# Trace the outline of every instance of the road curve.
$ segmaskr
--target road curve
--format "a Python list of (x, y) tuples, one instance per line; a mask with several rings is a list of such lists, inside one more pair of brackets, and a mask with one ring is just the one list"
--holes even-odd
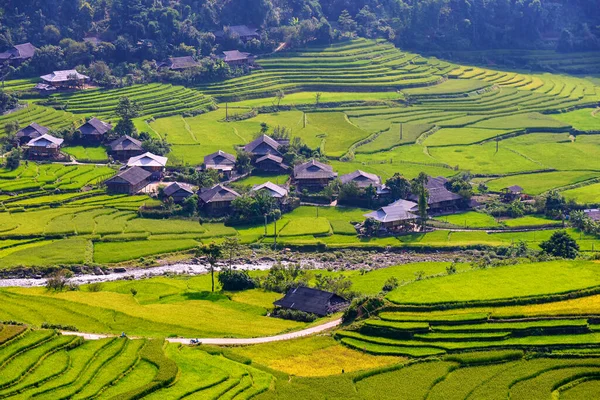
[[(302, 330), (274, 336), (261, 337), (255, 338), (197, 338), (201, 344), (218, 345), (249, 345), (279, 341), (285, 341), (307, 336), (325, 331), (337, 327), (343, 322), (340, 318), (326, 323)], [(87, 340), (97, 340), (116, 336), (118, 335), (88, 333), (68, 331), (60, 331), (64, 335), (80, 336)], [(192, 338), (166, 338), (167, 342), (176, 343), (189, 344)], [(135, 337), (130, 338), (135, 339)]]

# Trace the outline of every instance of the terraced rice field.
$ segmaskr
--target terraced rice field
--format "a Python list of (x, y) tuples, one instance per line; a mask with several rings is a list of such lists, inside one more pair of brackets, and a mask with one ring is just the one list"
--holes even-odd
[(0, 116), (0, 135), (6, 135), (5, 125), (9, 123), (17, 122), (21, 128), (26, 126), (33, 122), (40, 124), (54, 130), (58, 130), (70, 128), (75, 128), (83, 123), (83, 118), (72, 113), (53, 109), (32, 104), (27, 105), (29, 106), (17, 110), (14, 112)]
[(311, 47), (288, 52), (283, 56), (278, 55), (260, 59), (259, 64), (263, 69), (246, 76), (229, 80), (225, 83), (212, 84), (200, 86), (200, 90), (221, 100), (242, 99), (248, 97), (269, 95), (280, 89), (288, 92), (309, 91), (389, 91), (418, 86), (425, 86), (440, 83), (443, 79), (443, 75), (454, 68), (451, 64), (433, 59), (425, 59), (415, 54), (400, 52), (391, 45), (383, 41), (375, 42), (363, 39), (359, 39), (326, 47)]
[(131, 100), (137, 102), (142, 108), (141, 115), (148, 117), (160, 118), (166, 116), (207, 109), (213, 104), (212, 99), (193, 89), (165, 84), (152, 83), (144, 85), (140, 84), (124, 88), (105, 90), (101, 89), (89, 90), (68, 94), (57, 94), (50, 96), (49, 103), (64, 108), (71, 113), (107, 119), (115, 118), (114, 111), (121, 97), (127, 97)]

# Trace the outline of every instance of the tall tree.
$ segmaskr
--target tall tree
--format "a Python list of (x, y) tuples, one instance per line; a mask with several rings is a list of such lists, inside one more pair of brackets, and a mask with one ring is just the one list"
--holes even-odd
[(215, 286), (214, 273), (217, 262), (222, 258), (223, 252), (222, 247), (212, 241), (210, 244), (200, 246), (196, 252), (197, 256), (205, 256), (210, 267), (211, 277), (211, 284), (212, 282), (211, 291), (214, 292), (215, 290)]

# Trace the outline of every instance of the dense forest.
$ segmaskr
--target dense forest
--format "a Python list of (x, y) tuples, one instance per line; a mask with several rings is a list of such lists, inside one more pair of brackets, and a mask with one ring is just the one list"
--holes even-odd
[[(341, 36), (383, 37), (400, 47), (420, 51), (490, 49), (498, 48), (553, 49), (564, 52), (600, 49), (600, 8), (597, 0), (249, 0), (88, 0), (4, 0), (0, 6), (0, 51), (17, 43), (32, 42), (39, 50), (32, 65), (22, 67), (19, 75), (28, 75), (59, 67), (88, 66), (95, 61), (102, 60), (112, 67), (118, 66), (116, 75), (124, 76), (132, 74), (130, 63), (135, 63), (140, 69), (144, 60), (163, 60), (167, 57), (189, 55), (203, 59), (203, 79), (217, 79), (237, 74), (209, 57), (224, 49), (239, 49), (259, 54), (270, 51), (284, 41), (291, 47), (313, 41), (327, 43)], [(213, 32), (238, 23), (260, 28), (261, 38), (243, 42), (231, 35), (217, 42)], [(96, 65), (90, 73), (100, 80), (104, 74), (104, 65)], [(94, 37), (94, 42), (83, 42), (84, 37)]]

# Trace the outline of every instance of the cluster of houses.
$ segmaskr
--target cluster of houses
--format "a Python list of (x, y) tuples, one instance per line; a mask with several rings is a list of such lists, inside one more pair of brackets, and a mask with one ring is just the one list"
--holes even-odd
[[(55, 137), (50, 134), (50, 129), (34, 122), (19, 130), (15, 135), (16, 144), (26, 149), (27, 157), (32, 160), (59, 160), (65, 158), (60, 151), (65, 139)], [(113, 126), (96, 118), (92, 118), (77, 128), (81, 135), (82, 141), (92, 144), (98, 144), (103, 141), (107, 133), (112, 129)], [(142, 150), (140, 142), (136, 141), (139, 145), (139, 150)], [(110, 143), (111, 149), (114, 143)]]

